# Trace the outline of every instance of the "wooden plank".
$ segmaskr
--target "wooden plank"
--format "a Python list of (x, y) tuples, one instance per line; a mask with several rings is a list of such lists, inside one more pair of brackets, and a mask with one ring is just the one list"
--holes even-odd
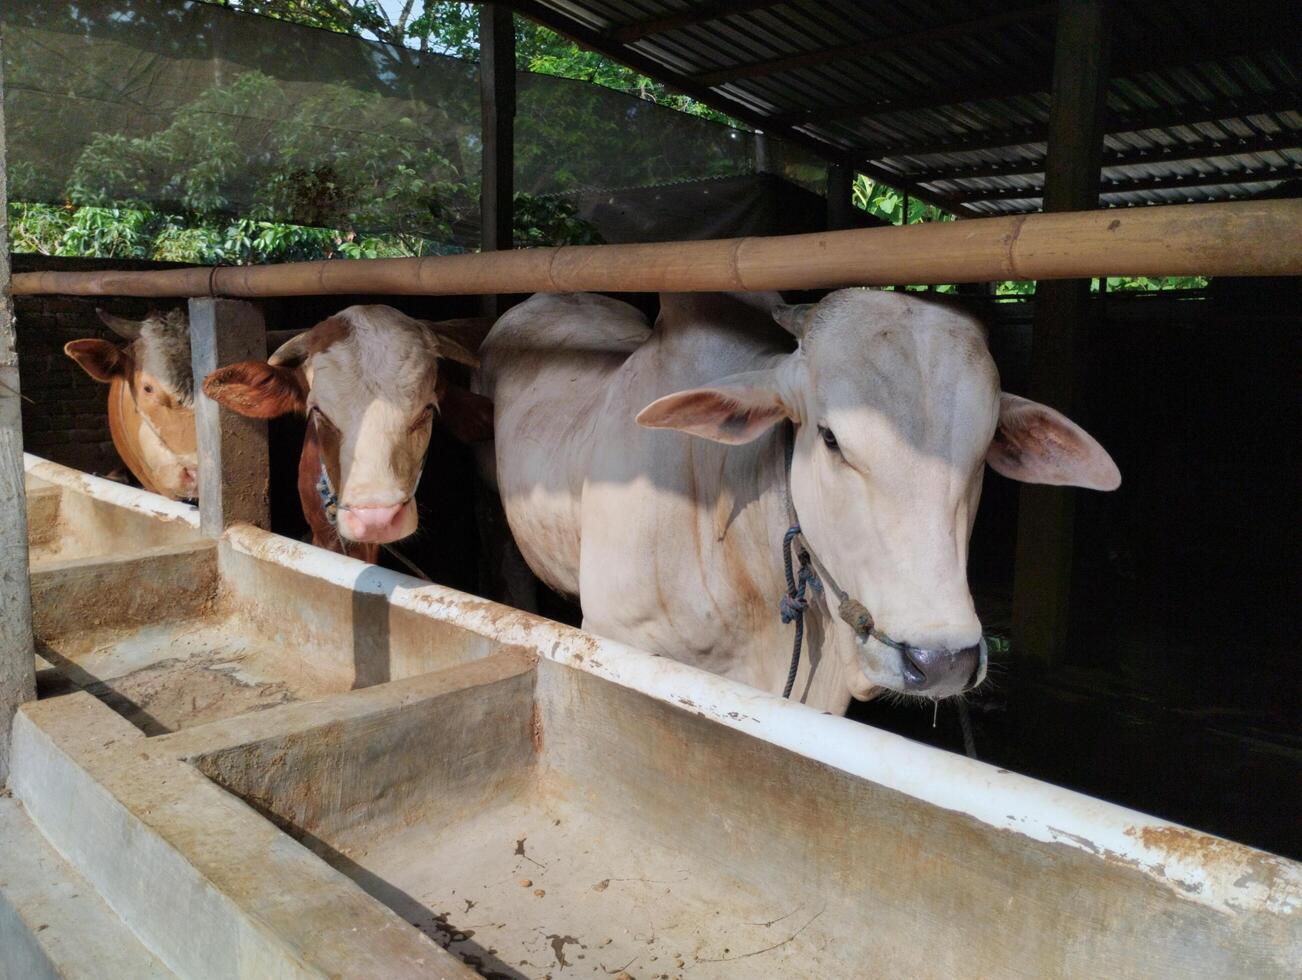
[(232, 523), (247, 522), (268, 530), (270, 526), (268, 489), (269, 469), (266, 420), (247, 418), (223, 408), (202, 393), (202, 380), (219, 367), (247, 359), (263, 360), (267, 357), (266, 332), (261, 310), (251, 303), (232, 299), (193, 298), (189, 304), (192, 363), (196, 383), (195, 414), (199, 462), (200, 531), (209, 536), (220, 536)]
[(35, 683), (25, 484), (23, 461), (21, 401), (18, 358), (10, 286), (10, 259), (7, 216), (4, 105), (3, 50), (0, 38), (0, 787), (8, 778), (11, 723), (18, 705), (35, 697)]
[[(487, 252), (512, 249), (513, 245), (514, 142), (514, 120), (516, 109), (515, 36), (512, 10), (504, 4), (485, 4), (479, 11), (482, 172), (481, 183), (481, 250)], [(495, 318), (505, 311), (506, 299), (502, 295), (486, 294), (482, 302), (484, 315)]]
[[(1097, 208), (1111, 34), (1109, 0), (1059, 0), (1052, 105), (1044, 200), (1046, 213)], [(1014, 648), (1018, 656), (1058, 664), (1064, 659), (1067, 647), (1074, 530), (1074, 490), (1059, 487), (1023, 486), (1020, 491), (1013, 605)], [(1079, 420), (1089, 299), (1088, 278), (1038, 283), (1032, 341), (1030, 396)]]
[(208, 293), (237, 297), (361, 294), (382, 295), (476, 295), (488, 292), (573, 292), (714, 291), (831, 288), (839, 286), (1144, 275), (1278, 276), (1302, 274), (1302, 198), (1144, 207), (1125, 210), (1023, 215), (758, 238), (526, 249), (481, 254), (154, 271), (45, 272), (14, 275), (15, 295), (193, 296)]

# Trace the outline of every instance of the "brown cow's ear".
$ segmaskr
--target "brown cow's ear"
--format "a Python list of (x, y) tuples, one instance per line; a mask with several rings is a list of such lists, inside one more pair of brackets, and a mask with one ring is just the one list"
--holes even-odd
[(1120, 485), (1121, 476), (1115, 462), (1096, 440), (1073, 422), (1050, 407), (1003, 392), (1001, 399), (999, 422), (986, 458), (991, 467), (1004, 476), (1025, 482), (1054, 485), (1067, 485), (1106, 491), (1115, 490)]
[(265, 362), (250, 360), (223, 367), (209, 374), (202, 385), (205, 395), (234, 412), (252, 418), (271, 418), (305, 410), (306, 395), (299, 372), (288, 368), (275, 366)]
[(95, 339), (83, 339), (67, 343), (64, 347), (65, 354), (78, 363), (89, 376), (98, 381), (108, 383), (119, 377), (127, 377), (132, 367), (131, 359), (128, 354), (110, 341)]
[(448, 386), (439, 395), (439, 419), (452, 436), (462, 443), (471, 444), (491, 441), (493, 437), (493, 404), (490, 399), (457, 386)]
[(675, 429), (725, 444), (738, 445), (753, 441), (779, 421), (795, 417), (777, 392), (772, 371), (756, 371), (732, 376), (711, 387), (684, 391), (665, 396), (651, 403), (637, 415), (636, 422), (643, 427)]

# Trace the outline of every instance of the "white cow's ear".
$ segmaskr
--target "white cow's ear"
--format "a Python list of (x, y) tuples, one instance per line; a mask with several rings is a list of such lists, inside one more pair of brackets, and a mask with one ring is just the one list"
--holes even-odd
[(309, 338), (310, 331), (304, 331), (282, 344), (268, 359), (268, 363), (275, 367), (295, 368), (302, 364), (310, 354)]
[(773, 320), (798, 339), (803, 339), (808, 328), (808, 319), (817, 304), (777, 304), (772, 310)]
[(480, 367), (480, 360), (476, 355), (455, 341), (445, 336), (438, 336), (437, 341), (438, 357), (450, 360), (475, 368)]
[(738, 445), (753, 441), (779, 421), (793, 416), (778, 393), (773, 371), (757, 371), (730, 376), (709, 387), (678, 392), (658, 399), (642, 410), (635, 419), (642, 427), (674, 429), (725, 444)]
[(1066, 485), (1106, 491), (1116, 490), (1121, 481), (1120, 471), (1110, 456), (1097, 441), (1072, 421), (1053, 409), (1041, 404), (1002, 392), (998, 426), (986, 458), (991, 467), (1004, 476), (1024, 482), (1054, 485)]
[(128, 340), (137, 340), (140, 336), (143, 323), (135, 321), (112, 314), (102, 309), (97, 308), (96, 313), (100, 320), (114, 332), (121, 337)]

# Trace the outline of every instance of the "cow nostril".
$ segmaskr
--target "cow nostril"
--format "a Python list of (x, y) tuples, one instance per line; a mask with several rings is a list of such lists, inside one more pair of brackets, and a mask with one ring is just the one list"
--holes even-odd
[(914, 648), (906, 645), (900, 649), (901, 661), (901, 666), (905, 687), (909, 689), (920, 689), (926, 686), (927, 680), (926, 671), (915, 655), (919, 652)]

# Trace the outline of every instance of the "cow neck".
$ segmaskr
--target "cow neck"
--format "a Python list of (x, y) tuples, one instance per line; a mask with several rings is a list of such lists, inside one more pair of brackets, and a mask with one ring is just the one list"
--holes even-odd
[[(838, 599), (838, 616), (854, 631), (861, 641), (871, 637), (892, 648), (903, 651), (906, 645), (890, 637), (876, 628), (874, 618), (864, 605), (841, 588), (819, 560), (803, 534), (791, 492), (791, 475), (796, 435), (794, 423), (789, 421), (783, 426), (784, 460), (783, 493), (789, 527), (783, 537), (783, 562), (787, 591), (778, 604), (782, 621), (795, 624), (792, 658), (783, 696), (790, 697), (798, 669), (803, 637), (803, 617), (809, 606), (806, 589), (822, 592), (825, 584)], [(799, 568), (798, 572), (793, 568), (792, 557), (794, 548)]]
[(123, 462), (136, 477), (145, 489), (155, 493), (160, 492), (151, 478), (152, 474), (136, 451), (137, 434), (140, 426), (149, 422), (138, 409), (129, 380), (115, 377), (110, 383), (108, 413), (111, 439)]

